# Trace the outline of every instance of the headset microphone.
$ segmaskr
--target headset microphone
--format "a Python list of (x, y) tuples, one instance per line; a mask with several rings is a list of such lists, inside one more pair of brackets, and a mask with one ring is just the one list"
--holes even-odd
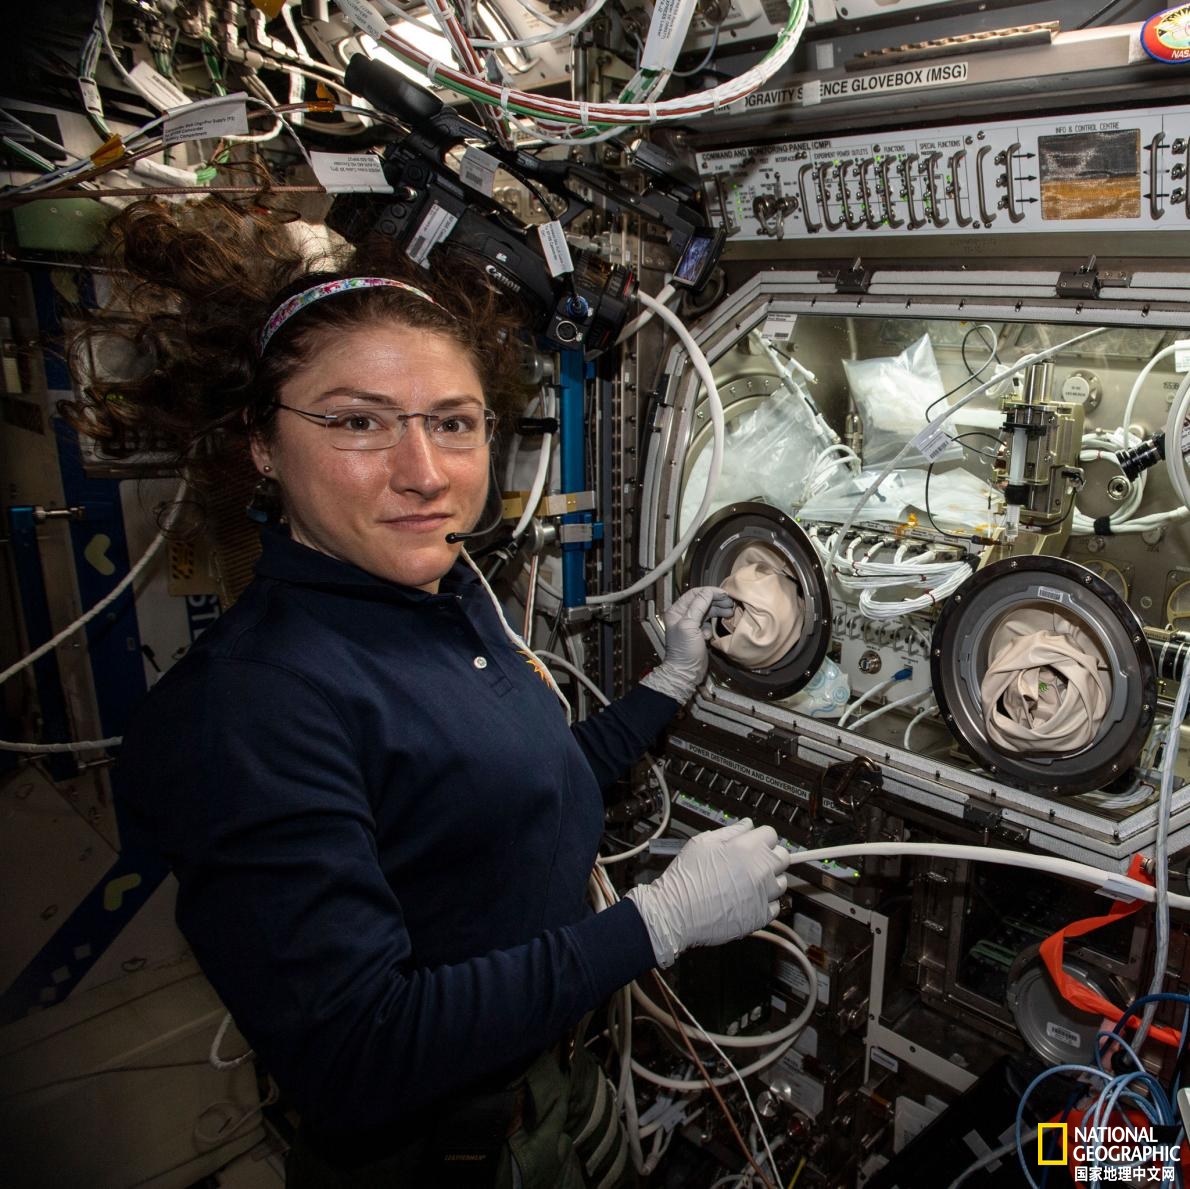
[[(481, 537), (490, 533), (499, 526), (504, 518), (503, 504), (502, 499), (497, 501), (495, 516), (486, 524), (467, 532), (450, 532), (445, 535), (445, 543), (452, 544)], [(497, 490), (497, 481), (494, 458), (490, 463), (491, 486), (489, 490)]]

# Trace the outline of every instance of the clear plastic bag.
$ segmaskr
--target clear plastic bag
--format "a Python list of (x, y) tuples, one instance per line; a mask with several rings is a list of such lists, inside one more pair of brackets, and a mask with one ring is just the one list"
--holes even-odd
[[(880, 466), (889, 462), (928, 423), (927, 408), (944, 397), (945, 392), (929, 336), (924, 334), (897, 356), (843, 362), (853, 402), (863, 422), (864, 436), (863, 462), (865, 466)], [(951, 444), (934, 460), (938, 462), (956, 460), (962, 456), (961, 447)], [(902, 461), (905, 466), (922, 466), (927, 460), (915, 449), (907, 452)]]
[[(724, 462), (717, 491), (707, 515), (734, 502), (759, 499), (793, 513), (804, 501), (811, 469), (820, 452), (837, 440), (812, 407), (804, 387), (796, 382), (778, 387), (755, 408), (732, 418), (727, 409)], [(681, 499), (680, 532), (685, 533), (701, 501), (710, 465), (711, 448), (709, 442), (693, 462)]]
[(799, 692), (786, 699), (785, 704), (798, 712), (814, 718), (836, 718), (840, 716), (850, 699), (851, 691), (849, 676), (833, 661), (827, 656), (808, 684)]
[[(988, 531), (992, 517), (989, 505), (995, 494), (981, 478), (965, 470), (953, 469), (940, 473), (935, 471), (929, 479), (929, 511), (939, 529), (958, 532)], [(869, 499), (860, 513), (857, 523), (887, 522), (902, 523), (912, 511), (921, 519), (925, 518), (927, 470), (906, 468), (892, 472)], [(803, 506), (799, 514), (800, 521), (840, 524), (847, 518), (870, 484), (879, 476), (881, 468), (871, 468), (854, 475), (840, 473), (838, 479)]]

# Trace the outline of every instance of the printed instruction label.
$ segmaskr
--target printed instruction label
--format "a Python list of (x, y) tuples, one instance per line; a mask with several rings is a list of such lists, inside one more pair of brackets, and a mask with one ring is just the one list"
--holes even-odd
[(761, 332), (765, 338), (776, 341), (787, 341), (792, 337), (798, 316), (789, 312), (780, 314), (769, 314), (766, 318)]
[(799, 1073), (789, 1077), (790, 1101), (814, 1119), (822, 1112), (825, 1102), (825, 1087), (823, 1083), (803, 1073)]
[(172, 112), (164, 121), (163, 142), (167, 144), (211, 138), (216, 139), (226, 136), (245, 135), (249, 130), (246, 99), (242, 94), (228, 96), (221, 102), (186, 106)]
[(821, 948), (823, 940), (823, 931), (820, 923), (800, 913), (795, 913), (793, 921), (793, 929), (800, 935), (802, 939), (810, 945)]
[(435, 245), (448, 237), (458, 221), (458, 217), (435, 203), (426, 214), (406, 251), (408, 256), (416, 263), (428, 267), (427, 261), (430, 252)]
[(380, 158), (372, 153), (349, 154), (311, 151), (310, 157), (316, 178), (329, 193), (357, 192), (392, 193), (394, 188), (385, 180)]
[(695, 6), (695, 0), (657, 0), (654, 9), (640, 65), (641, 70), (662, 70), (672, 68), (676, 62), (687, 34)]
[(142, 60), (137, 62), (130, 72), (131, 77), (146, 96), (163, 110), (167, 110), (188, 105), (193, 101), (175, 84), (163, 76), (146, 61)]
[(495, 173), (501, 163), (497, 159), (480, 149), (470, 146), (465, 151), (460, 163), (459, 176), (464, 183), (490, 197), (493, 193)]
[(555, 220), (538, 226), (538, 234), (547, 265), (553, 278), (573, 271), (573, 264), (564, 232), (559, 222)]
[(963, 61), (866, 73), (857, 73), (843, 78), (811, 80), (805, 83), (762, 91), (758, 90), (729, 105), (717, 109), (724, 114), (737, 114), (762, 108), (795, 105), (807, 106), (832, 100), (897, 92), (922, 90), (967, 82), (970, 64)]
[[(804, 972), (800, 967), (790, 962), (778, 961), (776, 965), (776, 977), (796, 994), (805, 999), (809, 992), (809, 982)], [(820, 971), (816, 971), (817, 981), (817, 994), (818, 1002), (825, 1004), (829, 1002), (831, 985), (830, 976)]]
[(93, 115), (102, 115), (103, 108), (98, 88), (94, 80), (87, 78), (80, 78), (78, 82), (80, 93), (85, 109)]
[(1184, 373), (1190, 371), (1190, 348), (1177, 348), (1174, 353), (1175, 372)]
[(893, 1056), (882, 1049), (874, 1046), (870, 1050), (870, 1058), (872, 1062), (890, 1071), (895, 1073), (899, 1071), (899, 1061)]
[(367, 0), (336, 0), (336, 5), (353, 25), (379, 40), (387, 30), (389, 24)]

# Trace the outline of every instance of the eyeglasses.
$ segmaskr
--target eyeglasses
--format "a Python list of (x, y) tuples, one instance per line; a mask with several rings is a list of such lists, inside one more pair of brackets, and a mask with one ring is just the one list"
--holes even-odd
[(407, 413), (385, 406), (355, 406), (316, 413), (275, 401), (276, 407), (293, 412), (326, 428), (332, 448), (347, 451), (390, 449), (404, 438), (410, 420), (419, 418), (430, 441), (438, 448), (453, 450), (475, 449), (490, 443), (495, 433), (496, 415), (490, 410), (476, 407), (442, 413)]

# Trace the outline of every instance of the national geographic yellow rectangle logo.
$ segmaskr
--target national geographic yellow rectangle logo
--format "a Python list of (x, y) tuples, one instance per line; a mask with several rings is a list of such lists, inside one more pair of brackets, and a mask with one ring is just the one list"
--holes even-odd
[[(1067, 1161), (1067, 1123), (1043, 1123), (1039, 1124), (1037, 1137), (1038, 1145), (1038, 1165), (1065, 1165)], [(1047, 1132), (1059, 1131), (1061, 1135), (1061, 1152), (1060, 1157), (1047, 1159), (1045, 1155)]]

